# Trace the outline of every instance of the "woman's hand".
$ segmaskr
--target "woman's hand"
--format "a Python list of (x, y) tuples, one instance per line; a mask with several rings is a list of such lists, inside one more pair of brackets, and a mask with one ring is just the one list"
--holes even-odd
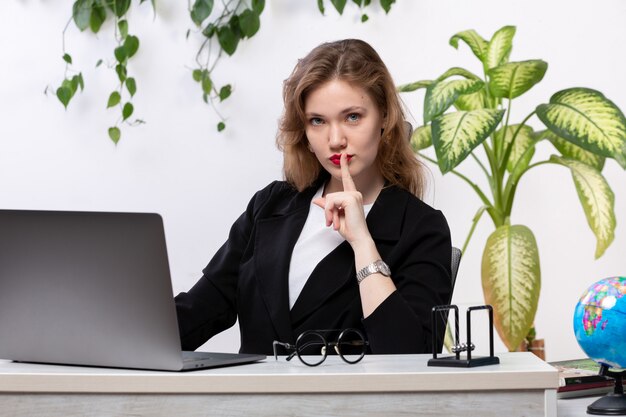
[(328, 194), (324, 197), (313, 200), (313, 203), (324, 209), (327, 226), (333, 226), (334, 230), (338, 231), (343, 238), (350, 243), (353, 247), (360, 242), (371, 242), (371, 236), (367, 227), (363, 206), (363, 198), (361, 193), (357, 190), (349, 171), (347, 157), (347, 153), (341, 153), (340, 162), (342, 178), (343, 191)]

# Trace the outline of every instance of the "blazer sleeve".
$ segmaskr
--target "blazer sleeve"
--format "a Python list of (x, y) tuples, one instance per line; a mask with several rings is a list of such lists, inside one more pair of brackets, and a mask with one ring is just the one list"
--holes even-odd
[(203, 275), (195, 285), (187, 292), (182, 292), (175, 297), (176, 309), (182, 348), (184, 350), (195, 350), (216, 334), (233, 326), (237, 318), (236, 296), (239, 277), (239, 267), (245, 251), (250, 241), (256, 212), (275, 183), (273, 183), (264, 189), (256, 193), (249, 203), (245, 212), (235, 221), (230, 230), (228, 239), (216, 253), (203, 271)]
[[(449, 304), (452, 292), (451, 273), (451, 245), (450, 232), (446, 221), (442, 213), (436, 210), (429, 210), (415, 225), (404, 230), (397, 247), (399, 253), (390, 256), (391, 275), (397, 289), (372, 312), (363, 322), (369, 341), (372, 353), (423, 353), (432, 351), (432, 337), (431, 310), (433, 306)], [(439, 338), (436, 349), (440, 351), (443, 338)], [(442, 326), (440, 332), (442, 336), (446, 326)]]

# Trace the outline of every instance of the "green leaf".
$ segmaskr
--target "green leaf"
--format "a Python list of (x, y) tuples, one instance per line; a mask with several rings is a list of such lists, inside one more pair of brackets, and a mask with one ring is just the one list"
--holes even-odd
[(216, 33), (216, 27), (213, 23), (209, 23), (202, 32), (202, 33), (205, 37), (210, 38)]
[(238, 40), (240, 40), (245, 37), (240, 27), (239, 20), (239, 16), (237, 15), (233, 15), (229, 20), (228, 25), (233, 33), (237, 39)]
[(117, 66), (116, 64), (115, 70), (118, 76), (118, 79), (121, 81), (119, 82), (124, 82), (126, 79), (127, 75), (127, 71), (126, 66), (122, 64), (118, 64)]
[(466, 111), (476, 110), (486, 108), (488, 99), (484, 89), (482, 89), (474, 93), (465, 94), (458, 97), (454, 104), (454, 105), (457, 110)]
[(558, 157), (553, 155), (549, 161), (568, 167), (571, 171), (578, 195), (583, 207), (587, 221), (597, 240), (595, 255), (596, 260), (602, 256), (605, 251), (610, 245), (614, 239), (614, 234), (616, 223), (614, 208), (614, 194), (606, 180), (598, 170), (586, 164), (576, 160)]
[(71, 89), (61, 86), (63, 87), (59, 87), (56, 91), (56, 95), (59, 100), (64, 106), (65, 110), (66, 109), (73, 95)]
[(203, 72), (201, 69), (196, 69), (192, 71), (192, 76), (194, 80), (194, 81), (199, 82), (202, 80), (202, 76)]
[(77, 0), (73, 5), (73, 10), (72, 17), (76, 25), (80, 31), (84, 31), (89, 25), (92, 12), (92, 0)]
[(126, 48), (123, 46), (119, 46), (114, 49), (114, 55), (116, 59), (120, 64), (124, 62), (127, 58), (128, 57)]
[(385, 13), (389, 13), (391, 6), (397, 0), (380, 0), (380, 3), (385, 12)]
[(237, 47), (239, 41), (239, 37), (235, 33), (229, 26), (223, 26), (218, 29), (218, 40), (221, 47), (228, 55), (232, 55), (235, 51)]
[(66, 53), (63, 55), (63, 59), (66, 63), (71, 64), (72, 64), (72, 59), (70, 55)]
[(91, 29), (93, 33), (98, 33), (107, 16), (107, 13), (105, 7), (96, 1), (93, 5), (89, 24)]
[(429, 87), (435, 81), (429, 80), (422, 80), (416, 82), (405, 84), (398, 87), (397, 86), (397, 91), (400, 92), (410, 92), (414, 91), (418, 89), (425, 88)]
[(96, 64), (95, 66), (96, 68), (100, 66), (103, 62), (103, 60), (101, 59), (99, 59)]
[(125, 38), (123, 46), (125, 50), (128, 58), (130, 58), (134, 56), (139, 48), (139, 40), (136, 36), (130, 35)]
[(84, 90), (84, 80), (81, 72), (74, 76), (73, 75), (73, 80), (77, 80), (75, 81), (80, 87), (81, 91)]
[(347, 0), (331, 0), (331, 2), (340, 15), (342, 14), (346, 4)]
[(202, 22), (210, 15), (213, 8), (214, 2), (213, 0), (196, 0), (193, 6), (190, 14), (192, 20), (197, 26), (201, 26)]
[(494, 324), (502, 340), (510, 351), (515, 351), (527, 334), (533, 323), (537, 308), (541, 283), (541, 277), (539, 255), (536, 240), (531, 230), (522, 225), (505, 225), (497, 228), (488, 238), (482, 258), (482, 284), (486, 304), (492, 305), (494, 309)]
[(201, 83), (204, 94), (209, 95), (211, 91), (212, 87), (212, 81), (210, 77), (210, 72), (209, 74), (208, 70), (204, 70), (202, 74), (202, 76)]
[(220, 132), (224, 130), (226, 126), (223, 122), (219, 122), (217, 126), (218, 133), (219, 132)]
[(259, 15), (263, 12), (265, 5), (265, 0), (252, 0), (251, 7), (252, 5), (252, 10), (258, 15)]
[(564, 157), (577, 160), (593, 167), (598, 171), (602, 171), (605, 163), (605, 157), (592, 153), (560, 137), (548, 130), (544, 135)]
[(132, 97), (133, 97), (136, 92), (136, 82), (134, 78), (132, 77), (130, 77), (125, 80), (125, 84), (127, 89)]
[(477, 80), (481, 80), (481, 78), (469, 71), (463, 68), (459, 67), (452, 67), (439, 77), (438, 77), (437, 81), (441, 81), (450, 77), (455, 76), (460, 76), (464, 77), (468, 79)]
[(426, 90), (424, 110), (424, 123), (428, 123), (436, 117), (444, 113), (457, 99), (460, 95), (473, 93), (483, 88), (485, 84), (480, 80), (476, 80), (462, 79), (460, 80), (449, 80), (439, 81), (432, 84)]
[[(534, 154), (535, 150), (534, 148), (535, 144), (534, 132), (532, 128), (526, 125), (523, 125), (517, 135), (513, 144), (513, 146), (506, 165), (508, 171), (512, 172), (515, 166), (519, 170), (525, 169), (529, 164)], [(503, 127), (495, 133), (496, 142), (502, 142), (501, 149), (506, 149), (520, 125), (510, 125), (506, 128), (506, 132)], [(529, 148), (533, 149), (527, 153), (526, 152)]]
[(410, 143), (414, 152), (418, 152), (420, 150), (428, 148), (432, 145), (432, 132), (431, 125), (427, 125), (418, 127), (412, 134), (410, 141)]
[(504, 26), (494, 34), (488, 45), (484, 63), (486, 69), (488, 70), (503, 64), (507, 62), (512, 48), (512, 42), (516, 29), (514, 26)]
[(318, 8), (322, 15), (324, 15), (325, 11), (323, 0), (317, 0), (317, 2)]
[(232, 89), (230, 84), (224, 86), (220, 89), (219, 94), (220, 101), (222, 101), (229, 97), (231, 94)]
[(106, 3), (110, 10), (113, 11), (115, 15), (119, 18), (125, 15), (128, 10), (130, 6), (131, 0), (110, 0), (106, 2)]
[(72, 97), (74, 95), (78, 87), (78, 83), (77, 80), (65, 79), (62, 83), (61, 87), (67, 88), (71, 93)]
[(364, 23), (369, 20), (369, 18), (367, 14), (362, 14), (361, 18), (361, 22)]
[(482, 109), (468, 112), (464, 111), (445, 114), (434, 119), (432, 123), (432, 139), (440, 169), (444, 174), (450, 171), (466, 158), (474, 148), (480, 144), (495, 130), (503, 115), (505, 110)]
[(108, 129), (108, 133), (111, 140), (117, 145), (118, 141), (119, 142), (121, 135), (120, 129), (117, 127), (112, 127)]
[(256, 34), (260, 27), (260, 20), (258, 14), (248, 8), (239, 15), (239, 25), (242, 32), (244, 36), (250, 38)]
[(458, 41), (461, 40), (467, 44), (470, 48), (476, 57), (482, 62), (484, 62), (487, 51), (488, 46), (488, 42), (479, 35), (475, 30), (471, 29), (457, 33), (449, 40), (449, 44), (458, 50)]
[(520, 96), (542, 80), (549, 64), (541, 60), (528, 60), (530, 61), (514, 62), (508, 63), (495, 67), (488, 71), (490, 79), (489, 87), (492, 95), (496, 97), (509, 98), (511, 99)]
[(118, 91), (113, 91), (110, 95), (108, 100), (107, 107), (108, 108), (112, 107), (120, 103), (121, 97)]
[(123, 120), (125, 120), (129, 118), (132, 114), (134, 110), (132, 103), (128, 102), (124, 104), (122, 111)]
[(118, 22), (118, 26), (122, 39), (126, 38), (128, 35), (128, 24), (127, 20), (123, 19), (125, 20), (121, 20)]
[(601, 93), (595, 90), (584, 88), (572, 88), (557, 92), (550, 99), (550, 104), (540, 104), (536, 110), (539, 119), (555, 134), (595, 154), (613, 158), (626, 170), (626, 120), (621, 110)]

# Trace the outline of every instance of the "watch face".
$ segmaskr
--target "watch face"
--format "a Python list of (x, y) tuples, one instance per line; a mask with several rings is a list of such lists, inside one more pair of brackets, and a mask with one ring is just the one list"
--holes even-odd
[(386, 276), (390, 276), (391, 274), (390, 270), (387, 264), (385, 263), (381, 260), (376, 263), (377, 268), (382, 274)]

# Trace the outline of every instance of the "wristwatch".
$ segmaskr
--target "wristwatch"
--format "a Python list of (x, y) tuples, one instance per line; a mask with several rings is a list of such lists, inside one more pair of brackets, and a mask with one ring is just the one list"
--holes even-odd
[(359, 284), (368, 276), (375, 273), (380, 273), (385, 276), (390, 277), (391, 273), (389, 266), (384, 262), (380, 259), (368, 265), (357, 272), (356, 277)]

